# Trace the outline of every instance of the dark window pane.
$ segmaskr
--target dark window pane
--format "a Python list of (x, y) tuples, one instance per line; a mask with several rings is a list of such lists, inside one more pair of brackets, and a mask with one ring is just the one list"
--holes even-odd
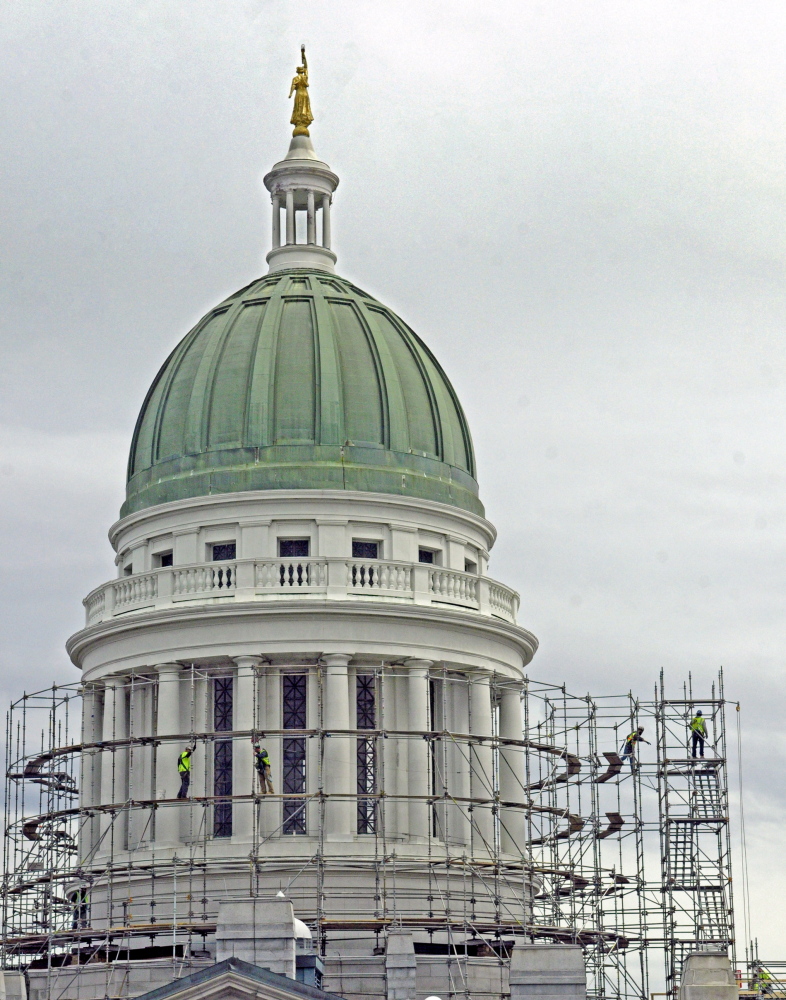
[[(219, 740), (214, 743), (214, 794), (217, 798), (214, 807), (214, 837), (230, 837), (232, 833), (232, 801), (221, 801), (219, 797), (232, 795), (233, 765), (233, 748), (231, 740)], [(233, 727), (233, 677), (218, 677), (213, 680), (214, 714), (214, 731), (219, 732), (230, 732)]]
[(352, 545), (352, 557), (356, 559), (378, 559), (378, 542), (370, 542), (353, 540)]
[(419, 563), (434, 564), (434, 552), (424, 549), (419, 549)]
[(214, 729), (218, 732), (232, 730), (233, 726), (232, 718), (233, 714), (233, 677), (219, 677), (214, 679)]
[(306, 702), (307, 678), (305, 674), (284, 674), (282, 680), (283, 723), (282, 729), (306, 729)]
[(168, 552), (166, 553), (162, 553), (160, 559), (160, 563), (161, 567), (171, 567), (173, 564), (173, 552)]
[[(306, 739), (283, 739), (283, 786), (284, 794), (303, 795), (306, 789)], [(304, 798), (285, 800), (283, 806), (283, 825), (282, 829), (284, 834), (306, 834), (306, 822), (305, 813), (306, 803)]]
[(303, 558), (309, 556), (309, 539), (279, 539), (279, 556), (282, 558)]
[[(305, 729), (307, 720), (307, 676), (303, 674), (284, 674), (282, 678), (283, 729)], [(306, 740), (302, 738), (289, 738), (283, 740), (283, 791), (285, 795), (304, 795), (306, 788)], [(283, 800), (283, 834), (306, 834), (306, 803), (304, 798)]]
[[(357, 830), (359, 834), (373, 834), (376, 830), (377, 804), (375, 799), (361, 797), (365, 794), (372, 794), (376, 792), (376, 737), (363, 737), (357, 739)], [(360, 675), (356, 676), (356, 701), (357, 729), (376, 729), (375, 682), (374, 675)]]
[(212, 557), (213, 561), (230, 560), (234, 560), (236, 557), (236, 543), (228, 543), (226, 544), (214, 545), (212, 548)]

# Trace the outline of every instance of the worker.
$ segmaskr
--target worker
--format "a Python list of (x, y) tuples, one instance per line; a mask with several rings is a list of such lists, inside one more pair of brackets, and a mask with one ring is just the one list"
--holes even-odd
[(756, 987), (760, 995), (765, 996), (772, 996), (773, 992), (771, 982), (771, 976), (763, 967), (759, 966), (756, 975)]
[(636, 731), (627, 736), (623, 748), (622, 757), (623, 763), (626, 757), (629, 759), (632, 772), (635, 768), (635, 758), (634, 751), (636, 743), (644, 742), (649, 745), (649, 741), (644, 740), (642, 735), (644, 731), (644, 727), (640, 726)]
[(195, 749), (195, 745), (189, 745), (179, 754), (177, 766), (181, 781), (181, 785), (177, 797), (179, 799), (184, 799), (188, 798), (188, 794), (191, 775), (191, 757)]
[(701, 712), (699, 709), (690, 724), (691, 740), (691, 757), (697, 758), (697, 748), (700, 751), (699, 756), (704, 757), (704, 746), (707, 735), (706, 723)]
[(253, 741), (254, 764), (259, 777), (262, 794), (274, 794), (274, 789), (271, 777), (271, 763), (266, 749), (260, 747), (259, 743)]
[(89, 891), (87, 887), (83, 887), (75, 890), (70, 895), (70, 899), (72, 906), (72, 929), (83, 929), (89, 927), (89, 908), (90, 902)]

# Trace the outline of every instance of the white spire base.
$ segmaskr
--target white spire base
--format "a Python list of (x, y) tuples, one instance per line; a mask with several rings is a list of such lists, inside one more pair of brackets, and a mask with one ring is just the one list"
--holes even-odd
[[(289, 150), (284, 160), (278, 162), (264, 178), (264, 184), (270, 192), (273, 209), (272, 222), (272, 248), (266, 257), (270, 272), (293, 268), (310, 268), (331, 272), (335, 271), (336, 256), (331, 249), (331, 229), (330, 210), (333, 194), (340, 180), (316, 154), (309, 136), (294, 136), (291, 141)], [(298, 227), (297, 219), (306, 223), (305, 227)], [(298, 229), (302, 235), (304, 242), (298, 242)], [(282, 228), (282, 214), (285, 222)]]
[(270, 273), (293, 268), (305, 268), (321, 270), (335, 274), (336, 256), (330, 249), (314, 244), (288, 244), (272, 250), (266, 256)]

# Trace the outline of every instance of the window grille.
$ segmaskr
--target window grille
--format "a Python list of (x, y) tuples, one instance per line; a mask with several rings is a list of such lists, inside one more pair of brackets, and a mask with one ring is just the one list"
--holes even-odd
[[(357, 738), (357, 830), (359, 834), (372, 834), (376, 832), (377, 819), (376, 800), (372, 798), (366, 798), (362, 796), (376, 793), (376, 736)], [(356, 704), (357, 730), (376, 730), (376, 703), (375, 676), (359, 674), (356, 677)]]
[[(233, 757), (231, 740), (215, 740), (214, 745), (214, 794), (217, 798), (214, 807), (214, 837), (232, 837), (232, 801), (221, 801), (220, 796), (232, 796)], [(214, 732), (231, 732), (233, 728), (233, 677), (218, 677), (213, 680)]]
[(309, 539), (279, 539), (279, 556), (282, 558), (305, 558), (309, 556)]
[(379, 543), (375, 542), (353, 540), (352, 545), (352, 559), (378, 559)]
[[(283, 729), (302, 730), (306, 728), (307, 712), (307, 674), (284, 674), (282, 678)], [(283, 738), (283, 794), (303, 795), (306, 790), (306, 740), (302, 737)], [(283, 800), (283, 834), (306, 834), (305, 799)]]
[(230, 560), (234, 560), (236, 557), (236, 543), (232, 543), (213, 545), (212, 550), (212, 557), (213, 561)]

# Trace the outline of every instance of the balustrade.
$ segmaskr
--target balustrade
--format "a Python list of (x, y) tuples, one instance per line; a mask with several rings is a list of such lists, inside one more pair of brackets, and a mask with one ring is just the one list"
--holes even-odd
[(327, 565), (326, 561), (300, 560), (279, 560), (256, 562), (255, 573), (256, 588), (263, 589), (302, 588), (324, 588), (327, 583)]
[(219, 563), (174, 570), (173, 592), (174, 596), (193, 595), (222, 591), (226, 593), (236, 588), (236, 579), (237, 569), (234, 563)]
[(412, 566), (408, 564), (385, 562), (378, 560), (356, 561), (347, 561), (347, 587), (352, 589), (371, 590), (412, 591)]
[(119, 608), (127, 605), (145, 603), (150, 601), (157, 596), (157, 580), (153, 574), (141, 574), (121, 579), (114, 584), (114, 600), (115, 608)]
[(111, 619), (114, 615), (187, 601), (226, 599), (244, 601), (275, 599), (281, 596), (323, 597), (329, 600), (349, 599), (365, 594), (382, 599), (404, 600), (417, 604), (450, 604), (515, 622), (519, 599), (515, 592), (489, 579), (447, 568), (414, 563), (336, 558), (312, 559), (283, 559), (279, 558), (220, 562), (159, 569), (109, 582), (89, 594), (84, 601), (87, 626)]
[(429, 571), (429, 591), (441, 600), (473, 607), (478, 607), (478, 578), (472, 575), (444, 569), (436, 568)]

